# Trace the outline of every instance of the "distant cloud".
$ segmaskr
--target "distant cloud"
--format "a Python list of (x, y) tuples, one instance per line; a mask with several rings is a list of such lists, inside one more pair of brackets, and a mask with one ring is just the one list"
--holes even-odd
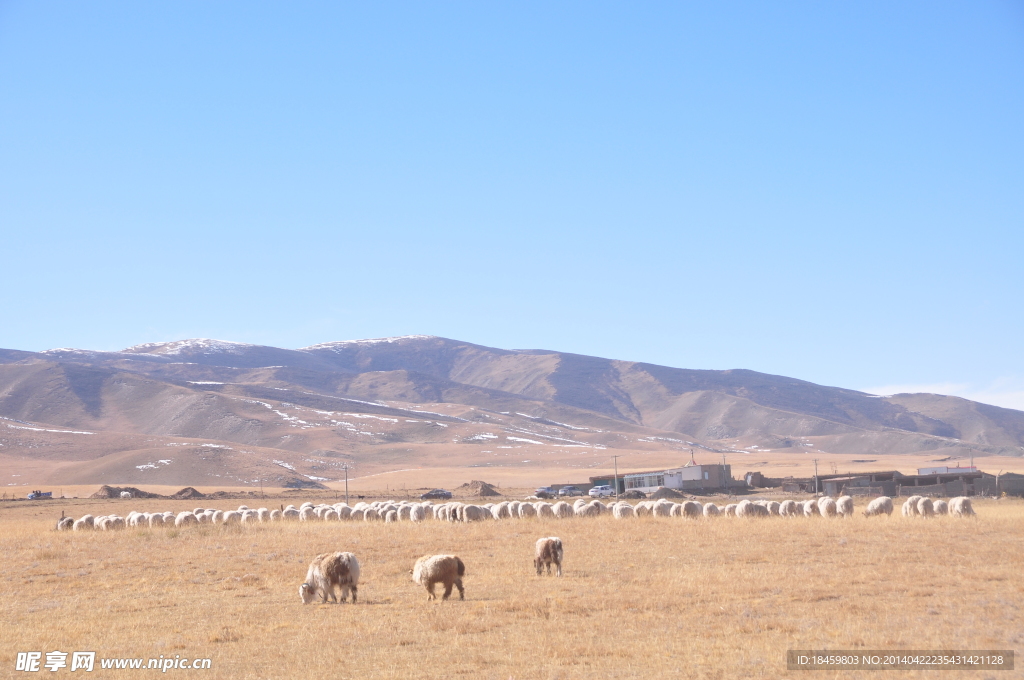
[(882, 396), (906, 393), (930, 393), (960, 397), (982, 403), (1024, 411), (1024, 381), (1011, 378), (1001, 378), (984, 387), (980, 387), (963, 383), (903, 384), (866, 388), (861, 391)]

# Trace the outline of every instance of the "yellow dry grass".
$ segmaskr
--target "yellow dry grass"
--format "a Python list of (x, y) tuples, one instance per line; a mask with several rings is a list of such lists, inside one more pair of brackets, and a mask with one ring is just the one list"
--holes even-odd
[[(786, 649), (1019, 649), (1024, 638), (1024, 502), (978, 501), (974, 520), (884, 518), (696, 521), (673, 518), (534, 520), (468, 524), (298, 523), (67, 533), (51, 531), (53, 506), (6, 504), (0, 511), (4, 598), (0, 602), (0, 676), (12, 676), (17, 651), (96, 651), (99, 657), (210, 657), (212, 670), (167, 672), (172, 675), (211, 678), (668, 678), (805, 677), (785, 669)], [(315, 553), (352, 550), (362, 563), (359, 604), (302, 606), (296, 589)], [(429, 602), (407, 573), (418, 555), (452, 552), (467, 564), (467, 601)], [(549, 534), (562, 537), (567, 552), (564, 578), (536, 577), (531, 566), (534, 541)], [(69, 514), (125, 512), (124, 502), (74, 501)], [(140, 510), (185, 509), (209, 503), (136, 500), (130, 506)], [(917, 678), (927, 672), (872, 672), (871, 678)], [(93, 677), (134, 677), (134, 671), (105, 671)], [(975, 672), (949, 671), (943, 677), (981, 677)], [(828, 677), (863, 677), (856, 673), (830, 673)], [(216, 507), (230, 508), (242, 501), (221, 501)]]

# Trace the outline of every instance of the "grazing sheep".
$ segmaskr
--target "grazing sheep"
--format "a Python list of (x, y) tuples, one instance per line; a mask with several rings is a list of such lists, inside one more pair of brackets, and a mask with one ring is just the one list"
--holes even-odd
[(165, 524), (163, 515), (159, 513), (155, 513), (150, 515), (149, 520), (149, 524), (150, 528), (161, 526)]
[(414, 506), (408, 504), (404, 504), (398, 507), (398, 519), (401, 521), (410, 521), (411, 517), (412, 510)]
[(390, 510), (385, 513), (384, 519), (385, 523), (393, 523), (398, 522), (398, 512), (394, 510)]
[(721, 513), (721, 509), (716, 504), (712, 503), (706, 503), (703, 508), (703, 515), (708, 518), (713, 517), (718, 517)]
[(934, 513), (932, 499), (923, 496), (917, 503), (917, 514), (924, 518), (931, 517)]
[(579, 517), (589, 517), (598, 516), (601, 511), (599, 507), (595, 507), (593, 503), (585, 503), (581, 505), (574, 505), (574, 514)]
[(221, 523), (225, 525), (232, 524), (236, 524), (241, 523), (242, 513), (238, 511), (225, 511), (221, 516)]
[(124, 518), (116, 515), (108, 516), (104, 526), (104, 530), (121, 530), (125, 529), (126, 525)]
[(316, 513), (314, 508), (309, 507), (299, 510), (299, 521), (310, 521), (316, 517)]
[(726, 516), (736, 516), (736, 512), (737, 504), (727, 504), (723, 511)]
[(917, 505), (922, 497), (914, 495), (908, 498), (904, 503), (901, 510), (903, 517), (913, 517), (917, 515)]
[(819, 516), (819, 511), (817, 503), (813, 500), (808, 500), (803, 502), (803, 512), (804, 516), (808, 517)]
[(540, 518), (554, 518), (555, 516), (552, 504), (544, 501), (539, 501), (532, 504), (536, 512), (536, 516)]
[(625, 502), (618, 502), (612, 506), (612, 514), (615, 519), (621, 519), (635, 517), (635, 511), (632, 505)]
[(947, 514), (948, 510), (948, 505), (946, 501), (942, 500), (935, 500), (933, 503), (933, 510), (934, 514), (939, 515), (943, 515)]
[(508, 508), (509, 504), (505, 501), (492, 505), (491, 514), (495, 520), (506, 519), (510, 517)]
[(257, 520), (262, 523), (263, 522), (268, 522), (269, 520), (270, 511), (266, 508), (260, 508), (256, 511), (257, 515)]
[(424, 507), (420, 505), (415, 505), (411, 507), (409, 519), (413, 522), (421, 522), (425, 520), (427, 516), (426, 511)]
[(686, 501), (681, 504), (681, 512), (683, 517), (688, 518), (698, 518), (702, 516), (703, 512), (703, 506), (699, 503), (695, 501)]
[(893, 511), (893, 503), (891, 497), (883, 496), (873, 499), (867, 506), (863, 513), (865, 517), (875, 516), (884, 514), (890, 517)]
[(299, 594), (304, 604), (309, 604), (318, 596), (324, 604), (329, 596), (334, 603), (338, 602), (335, 592), (336, 588), (341, 590), (341, 602), (346, 602), (351, 589), (353, 605), (357, 600), (357, 596), (360, 567), (355, 555), (349, 552), (336, 552), (317, 555), (310, 564), (305, 581), (299, 588)]
[(580, 508), (586, 506), (588, 502), (587, 500), (581, 497), (581, 498), (576, 499), (572, 505), (574, 515), (578, 515)]
[(651, 514), (656, 517), (669, 517), (673, 515), (672, 511), (675, 504), (665, 499), (658, 499), (651, 509)]
[(85, 532), (85, 531), (95, 527), (94, 523), (96, 518), (91, 515), (83, 515), (74, 521), (71, 528), (74, 532)]
[(854, 501), (852, 497), (847, 495), (845, 495), (836, 500), (836, 507), (838, 514), (845, 518), (852, 517), (854, 510)]
[(599, 516), (607, 512), (609, 508), (599, 500), (595, 499), (588, 504), (588, 506), (591, 510), (591, 516)]
[(69, 531), (73, 528), (75, 521), (72, 517), (63, 517), (58, 520), (55, 527), (57, 531)]
[[(300, 505), (298, 509), (301, 514), (301, 511), (307, 508), (313, 508), (314, 504), (310, 502), (305, 502)], [(239, 510), (247, 509), (246, 506), (240, 506)]]
[(835, 500), (829, 497), (824, 497), (819, 499), (818, 506), (819, 513), (824, 517), (835, 517), (837, 513), (837, 505)]
[(460, 600), (465, 600), (462, 579), (466, 572), (464, 563), (460, 558), (454, 555), (435, 555), (433, 556), (423, 556), (417, 560), (412, 571), (412, 580), (416, 583), (424, 586), (428, 593), (428, 600), (436, 599), (434, 588), (437, 583), (441, 583), (446, 587), (442, 599), (447, 600), (451, 594), (453, 585), (458, 588)]
[(324, 521), (339, 521), (339, 516), (337, 511), (333, 507), (326, 509), (321, 518)]
[(559, 501), (552, 506), (552, 511), (555, 517), (562, 519), (566, 518), (573, 517), (574, 513), (572, 507), (566, 501)]
[(491, 514), (485, 511), (482, 507), (471, 504), (467, 504), (463, 506), (462, 519), (463, 522), (470, 522), (481, 521)]
[(781, 505), (779, 502), (773, 501), (769, 501), (766, 505), (766, 507), (769, 511), (770, 515), (777, 516), (781, 516), (781, 510), (780, 512)]
[(188, 511), (181, 511), (175, 518), (174, 523), (175, 527), (181, 527), (196, 524), (198, 524), (198, 520), (192, 512)]
[(650, 501), (641, 501), (634, 506), (634, 512), (637, 517), (642, 517), (647, 516), (652, 514), (652, 505)]
[(520, 516), (518, 510), (521, 503), (520, 501), (509, 501), (508, 503), (509, 517), (514, 519)]
[(798, 502), (791, 500), (786, 500), (781, 502), (779, 508), (779, 515), (785, 517), (793, 517), (798, 514), (802, 514), (802, 508), (798, 509)]
[(736, 506), (736, 517), (766, 517), (770, 516), (770, 512), (766, 506), (743, 500)]
[(971, 501), (968, 497), (962, 496), (953, 498), (948, 502), (948, 512), (950, 516), (957, 517), (962, 517), (973, 516), (976, 514), (973, 508)]
[(561, 539), (557, 537), (539, 538), (536, 544), (535, 553), (535, 566), (538, 576), (542, 575), (543, 569), (546, 565), (548, 575), (551, 575), (551, 566), (553, 563), (556, 567), (556, 575), (561, 578), (562, 574), (563, 548)]
[(520, 504), (519, 503), (518, 511), (520, 520), (521, 519), (537, 516), (537, 511), (535, 506), (525, 502)]
[(379, 521), (381, 517), (378, 511), (371, 507), (366, 509), (365, 508), (363, 520), (368, 522), (371, 521)]
[(127, 491), (124, 491), (120, 492), (120, 498), (123, 499), (130, 499), (133, 497), (131, 492)]
[(283, 517), (283, 511), (280, 509), (272, 509), (269, 513), (268, 518), (270, 522), (282, 521)]
[(352, 508), (342, 502), (341, 504), (335, 505), (339, 520), (345, 521), (352, 519)]

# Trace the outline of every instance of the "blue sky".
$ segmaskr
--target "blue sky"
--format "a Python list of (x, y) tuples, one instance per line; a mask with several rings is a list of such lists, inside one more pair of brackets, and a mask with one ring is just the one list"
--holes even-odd
[(424, 333), (508, 348), (544, 348), (694, 368), (747, 368), (861, 390), (929, 389), (1024, 409), (1024, 267), (1024, 5), (1008, 2), (726, 3), (299, 3), (0, 3), (0, 347), (36, 350), (62, 346), (112, 350), (143, 342), (202, 336), (294, 348), (332, 340)]

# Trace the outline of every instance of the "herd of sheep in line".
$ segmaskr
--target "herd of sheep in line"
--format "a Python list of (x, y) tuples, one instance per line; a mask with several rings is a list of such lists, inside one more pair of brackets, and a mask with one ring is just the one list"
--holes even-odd
[[(155, 527), (169, 525), (180, 527), (199, 524), (237, 524), (291, 520), (300, 521), (422, 521), (429, 518), (441, 521), (462, 522), (538, 517), (590, 517), (608, 513), (617, 519), (639, 516), (681, 517), (690, 518), (726, 516), (747, 517), (852, 516), (854, 509), (853, 497), (845, 496), (835, 499), (826, 496), (815, 500), (755, 501), (746, 500), (720, 507), (714, 503), (701, 504), (695, 501), (676, 503), (664, 499), (638, 502), (635, 506), (620, 500), (607, 505), (600, 501), (579, 499), (572, 505), (562, 501), (556, 503), (516, 501), (479, 505), (451, 502), (435, 505), (430, 502), (387, 501), (361, 502), (351, 507), (345, 503), (315, 505), (311, 503), (271, 510), (265, 508), (251, 509), (244, 505), (230, 511), (197, 508), (192, 511), (153, 513), (131, 512), (124, 518), (114, 515), (96, 517), (86, 515), (76, 520), (66, 516), (57, 522), (57, 530), (110, 530), (144, 526)], [(357, 598), (360, 563), (351, 552), (321, 553), (314, 558), (298, 591), (303, 603), (337, 601), (336, 592), (340, 590), (341, 601), (346, 602), (351, 591), (353, 604)], [(445, 589), (442, 599), (447, 600), (454, 586), (464, 600), (462, 577), (466, 574), (464, 562), (456, 555), (422, 556), (413, 567), (412, 580), (427, 589), (429, 599), (435, 599), (435, 585), (442, 584)], [(943, 515), (962, 517), (975, 515), (969, 497), (956, 497), (947, 502), (913, 495), (904, 502), (901, 513), (906, 517)], [(555, 565), (557, 576), (562, 576), (563, 544), (556, 536), (537, 540), (534, 563), (538, 576)], [(893, 499), (884, 496), (872, 500), (863, 512), (865, 516), (892, 515)]]
[[(537, 517), (592, 517), (608, 513), (617, 519), (639, 516), (681, 517), (688, 518), (727, 516), (745, 517), (852, 516), (854, 509), (853, 497), (845, 496), (835, 499), (825, 497), (803, 501), (744, 500), (721, 507), (714, 503), (701, 504), (695, 501), (673, 502), (666, 499), (641, 501), (634, 506), (622, 500), (606, 504), (598, 500), (579, 499), (572, 505), (563, 501), (552, 503), (541, 501), (505, 501), (484, 505), (450, 502), (435, 505), (430, 502), (388, 501), (360, 502), (351, 507), (342, 502), (331, 505), (304, 503), (297, 508), (291, 505), (281, 509), (251, 509), (244, 505), (229, 511), (199, 508), (192, 511), (150, 513), (131, 511), (125, 518), (115, 514), (96, 517), (86, 515), (78, 519), (63, 517), (57, 523), (56, 530), (110, 530), (144, 526), (153, 527), (172, 525), (176, 527), (203, 524), (239, 524), (293, 520), (298, 521), (422, 521), (429, 519), (466, 522)], [(961, 517), (975, 515), (969, 497), (959, 497), (946, 501), (912, 495), (903, 505), (902, 514), (907, 517), (942, 515)], [(883, 496), (871, 501), (863, 512), (864, 516), (892, 515), (893, 499)]]

